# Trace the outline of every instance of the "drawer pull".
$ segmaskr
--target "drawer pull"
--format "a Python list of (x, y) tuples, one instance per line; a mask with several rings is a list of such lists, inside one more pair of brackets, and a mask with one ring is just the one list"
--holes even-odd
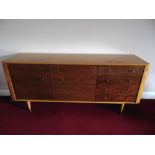
[(65, 78), (64, 80), (64, 77), (57, 77), (54, 79), (60, 82), (64, 82)]
[(129, 83), (132, 83), (134, 81), (130, 80), (129, 79)]
[(111, 81), (108, 79), (105, 81), (109, 83)]
[(134, 80), (127, 80), (125, 81), (131, 84), (133, 81)]
[(134, 73), (135, 71), (136, 70), (132, 69), (128, 71)]
[(44, 81), (46, 79), (41, 77), (35, 78), (35, 77), (31, 79), (34, 81)]
[(40, 79), (43, 81), (46, 79), (42, 78)]

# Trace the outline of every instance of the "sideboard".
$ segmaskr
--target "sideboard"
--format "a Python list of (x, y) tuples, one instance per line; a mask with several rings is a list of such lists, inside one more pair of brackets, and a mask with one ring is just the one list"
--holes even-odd
[(134, 55), (122, 54), (60, 54), (26, 53), (19, 53), (6, 60), (2, 62), (8, 85), (10, 92), (11, 97), (13, 101), (26, 101), (29, 109), (31, 112), (31, 102), (70, 102), (74, 103), (115, 104), (121, 104), (121, 111), (122, 113), (125, 104), (136, 104), (140, 103), (141, 98), (149, 66), (149, 63)]

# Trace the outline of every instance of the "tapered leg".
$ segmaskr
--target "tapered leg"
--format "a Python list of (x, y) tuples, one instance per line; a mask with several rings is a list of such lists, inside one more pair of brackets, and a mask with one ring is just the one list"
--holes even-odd
[(27, 105), (30, 112), (31, 112), (31, 102), (29, 101), (27, 101)]
[(121, 112), (122, 114), (125, 104), (124, 102), (121, 106)]

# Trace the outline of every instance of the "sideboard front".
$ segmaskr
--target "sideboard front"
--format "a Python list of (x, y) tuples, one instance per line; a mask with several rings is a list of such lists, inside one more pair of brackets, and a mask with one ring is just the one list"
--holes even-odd
[(7, 64), (10, 77), (13, 87), (16, 99), (23, 100), (21, 99), (30, 100), (58, 100), (64, 101), (62, 100), (69, 101), (95, 101), (96, 78), (96, 74), (97, 68), (96, 66), (87, 66), (71, 65), (67, 65), (35, 64)]
[(11, 79), (13, 86), (16, 98), (18, 99), (39, 100), (57, 100), (64, 101), (62, 100), (69, 101), (88, 101), (111, 102), (136, 102), (137, 95), (143, 74), (144, 70), (144, 66), (94, 66), (72, 65), (62, 65), (40, 64), (8, 64), (8, 68)]

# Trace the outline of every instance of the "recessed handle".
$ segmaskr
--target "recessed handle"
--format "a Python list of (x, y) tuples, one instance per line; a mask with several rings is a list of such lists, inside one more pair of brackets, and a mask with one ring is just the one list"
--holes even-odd
[(41, 81), (44, 81), (46, 79), (42, 78), (41, 77)]
[(64, 78), (62, 77), (60, 77), (56, 79), (60, 82), (64, 82)]
[(38, 78), (34, 77), (33, 80), (34, 81), (44, 81), (46, 79), (43, 77), (36, 77)]
[(127, 101), (127, 97), (124, 97), (124, 100)]
[(106, 82), (108, 83), (112, 80), (109, 79), (107, 79)]
[(134, 80), (125, 80), (126, 82), (131, 84), (133, 81)]
[(129, 83), (132, 83), (133, 81), (134, 80), (129, 80)]
[(129, 88), (127, 88), (124, 90), (128, 92), (129, 90)]
[(134, 73), (136, 71), (133, 69), (131, 69), (128, 71)]

